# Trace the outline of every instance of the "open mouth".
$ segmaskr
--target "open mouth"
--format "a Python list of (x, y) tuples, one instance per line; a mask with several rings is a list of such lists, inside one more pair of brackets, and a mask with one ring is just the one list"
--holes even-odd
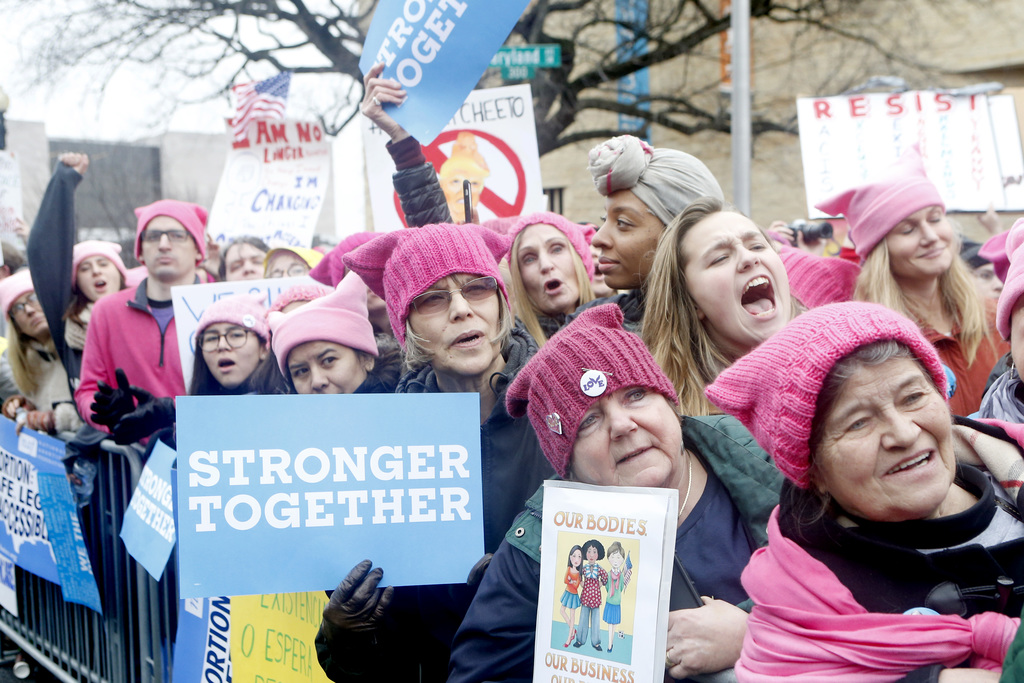
[(545, 292), (549, 293), (553, 293), (560, 289), (563, 283), (558, 279), (552, 279), (544, 282), (544, 288)]
[(470, 331), (458, 336), (451, 345), (454, 347), (468, 347), (474, 345), (483, 339), (483, 334), (478, 331)]
[(760, 317), (774, 313), (776, 309), (774, 289), (769, 279), (764, 276), (758, 276), (748, 282), (741, 297), (741, 306), (752, 315)]
[(894, 474), (922, 466), (929, 462), (933, 453), (930, 450), (910, 460), (900, 463), (886, 472), (887, 475)]
[(94, 282), (94, 286), (96, 289), (100, 289), (104, 288), (107, 284), (105, 280), (98, 280)]
[(223, 358), (218, 361), (217, 366), (221, 370), (228, 369), (236, 365), (235, 361), (227, 358)]

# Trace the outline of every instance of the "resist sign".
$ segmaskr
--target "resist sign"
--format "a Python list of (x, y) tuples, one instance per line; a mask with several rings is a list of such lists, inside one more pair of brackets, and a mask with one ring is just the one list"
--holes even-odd
[(331, 589), (364, 557), (384, 568), (390, 586), (462, 582), (483, 551), (478, 394), (389, 395), (180, 397), (177, 404), (179, 553), (182, 598)]

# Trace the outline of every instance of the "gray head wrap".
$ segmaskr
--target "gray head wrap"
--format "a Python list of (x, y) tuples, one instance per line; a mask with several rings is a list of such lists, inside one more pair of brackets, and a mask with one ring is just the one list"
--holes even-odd
[(724, 201), (722, 190), (710, 170), (697, 158), (681, 151), (665, 148), (655, 149), (634, 136), (622, 135), (603, 142), (590, 150), (588, 167), (599, 193), (605, 196), (620, 190), (631, 190), (666, 226), (693, 201), (702, 196), (712, 196)]

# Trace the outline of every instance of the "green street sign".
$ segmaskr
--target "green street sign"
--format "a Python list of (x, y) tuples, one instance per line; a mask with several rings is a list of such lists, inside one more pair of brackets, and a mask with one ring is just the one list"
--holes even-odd
[[(507, 69), (514, 67), (528, 67), (527, 72), (513, 71), (514, 77), (527, 78), (532, 77), (534, 68), (554, 68), (562, 65), (561, 46), (557, 44), (536, 44), (527, 46), (501, 47), (490, 62), (490, 67), (501, 67), (505, 76)], [(525, 73), (529, 75), (519, 75)]]

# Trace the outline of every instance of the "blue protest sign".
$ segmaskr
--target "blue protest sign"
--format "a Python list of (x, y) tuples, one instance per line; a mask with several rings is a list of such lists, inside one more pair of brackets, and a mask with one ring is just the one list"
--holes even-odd
[(180, 397), (177, 401), (179, 584), (181, 597), (297, 592), (332, 588), (361, 560), (368, 557), (384, 569), (391, 586), (462, 582), (483, 551), (479, 415), (479, 394), (467, 394), (335, 395)]
[(85, 545), (78, 514), (78, 508), (66, 476), (63, 472), (59, 474), (38, 474), (40, 495), (52, 546), (55, 556), (62, 594), (65, 601), (84, 605), (102, 614), (102, 607), (88, 552)]
[(230, 656), (230, 597), (217, 597), (212, 599), (192, 598), (179, 600), (178, 623), (173, 656), (173, 683), (192, 683), (199, 681), (214, 683), (230, 683), (232, 676)]
[(430, 144), (470, 93), (528, 4), (529, 0), (435, 0), (379, 0), (365, 43), (359, 66), (364, 75), (376, 63), (386, 64), (382, 77), (396, 79), (409, 94), (402, 107), (385, 104), (386, 112), (423, 144)]
[(159, 582), (176, 541), (171, 478), (171, 469), (177, 453), (161, 441), (157, 442), (145, 466), (124, 517), (120, 535), (130, 555), (143, 565), (153, 578)]
[(18, 566), (51, 582), (60, 583), (54, 552), (51, 545), (38, 485), (38, 473), (55, 473), (65, 477), (63, 442), (27, 429), (19, 435), (15, 432), (15, 422), (6, 418), (0, 418), (0, 546)]

